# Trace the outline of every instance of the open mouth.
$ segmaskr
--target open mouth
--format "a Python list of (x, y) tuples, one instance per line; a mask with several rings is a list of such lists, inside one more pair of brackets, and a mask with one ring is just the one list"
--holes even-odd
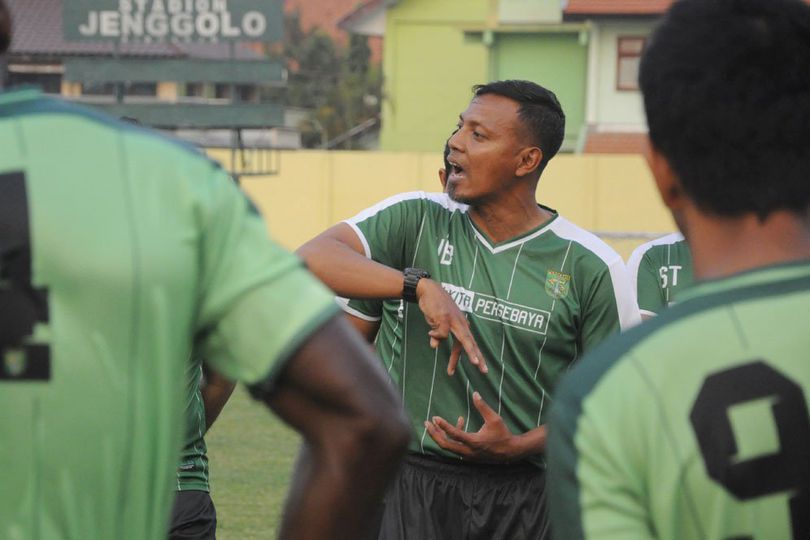
[(451, 179), (459, 177), (465, 174), (464, 168), (458, 164), (452, 161), (449, 161), (451, 168), (449, 176)]

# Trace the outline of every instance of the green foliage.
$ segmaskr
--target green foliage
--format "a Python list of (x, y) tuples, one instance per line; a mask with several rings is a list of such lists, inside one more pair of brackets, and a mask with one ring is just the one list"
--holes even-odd
[[(286, 105), (312, 110), (311, 119), (302, 125), (302, 142), (305, 147), (312, 148), (317, 147), (347, 132), (362, 122), (379, 117), (382, 81), (381, 69), (370, 64), (371, 51), (366, 36), (352, 35), (348, 47), (341, 47), (327, 34), (317, 29), (307, 32), (301, 29), (298, 14), (294, 12), (285, 18), (285, 40), (283, 55), (289, 70)], [(334, 147), (352, 149), (357, 143), (348, 137), (344, 142)]]

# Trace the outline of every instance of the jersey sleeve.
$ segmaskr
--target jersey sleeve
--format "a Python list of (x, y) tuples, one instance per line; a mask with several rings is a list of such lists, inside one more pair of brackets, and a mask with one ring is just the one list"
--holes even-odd
[(626, 268), (621, 258), (617, 256), (594, 275), (585, 299), (583, 309), (581, 333), (581, 345), (584, 352), (588, 352), (611, 335), (628, 329), (640, 323), (640, 317)]
[(641, 314), (647, 316), (653, 316), (660, 312), (666, 305), (661, 290), (660, 281), (655, 264), (653, 263), (645, 246), (641, 246), (634, 251), (628, 262), (628, 268)]
[(377, 322), (381, 320), (383, 308), (383, 300), (364, 300), (341, 298), (337, 298), (337, 302), (343, 311), (353, 316), (369, 322)]
[(424, 192), (412, 192), (391, 197), (345, 221), (353, 229), (360, 239), (367, 257), (387, 266), (401, 270), (412, 265), (423, 221), (427, 217), (426, 210), (429, 204)]
[(249, 384), (272, 377), (290, 356), (311, 334), (339, 311), (331, 293), (307, 271), (299, 259), (269, 239), (265, 224), (253, 206), (224, 173), (217, 169), (203, 182), (199, 182), (197, 211), (200, 229), (200, 294), (198, 302), (198, 349), (215, 369), (228, 378)]
[[(637, 373), (625, 370), (613, 378), (622, 380), (622, 387), (602, 391), (614, 399), (591, 399), (586, 389), (592, 381), (589, 374), (575, 368), (567, 377), (557, 392), (551, 413), (548, 445), (549, 497), (552, 535), (554, 539), (645, 540), (655, 538), (649, 527), (644, 499), (645, 477), (638, 471), (643, 470), (643, 440), (647, 431), (642, 427), (646, 421), (638, 411), (633, 411), (621, 397), (621, 393), (634, 395), (625, 385), (632, 388), (641, 383)], [(584, 363), (600, 363), (599, 359), (586, 359)]]

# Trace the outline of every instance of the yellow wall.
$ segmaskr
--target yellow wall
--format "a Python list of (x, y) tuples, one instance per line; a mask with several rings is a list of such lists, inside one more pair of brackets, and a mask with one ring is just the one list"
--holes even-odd
[[(439, 191), (437, 171), (441, 165), (441, 155), (437, 152), (356, 152), (291, 151), (280, 153), (280, 173), (270, 177), (244, 177), (241, 184), (268, 220), (271, 234), (287, 248), (295, 248), (331, 225), (391, 195), (412, 190)], [(538, 190), (538, 201), (556, 209), (568, 219), (593, 232), (636, 232), (667, 233), (675, 230), (672, 220), (660, 202), (643, 158), (639, 156), (584, 156), (560, 155), (553, 160), (544, 174)], [(621, 240), (605, 239), (625, 257), (643, 240), (638, 238)], [(212, 156), (228, 165), (230, 154), (212, 152)]]

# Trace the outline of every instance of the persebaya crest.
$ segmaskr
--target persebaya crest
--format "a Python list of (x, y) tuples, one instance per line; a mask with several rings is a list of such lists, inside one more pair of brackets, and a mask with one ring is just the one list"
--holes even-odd
[(550, 270), (547, 273), (545, 284), (545, 290), (548, 295), (556, 299), (561, 299), (566, 297), (569, 293), (571, 276), (566, 274)]

